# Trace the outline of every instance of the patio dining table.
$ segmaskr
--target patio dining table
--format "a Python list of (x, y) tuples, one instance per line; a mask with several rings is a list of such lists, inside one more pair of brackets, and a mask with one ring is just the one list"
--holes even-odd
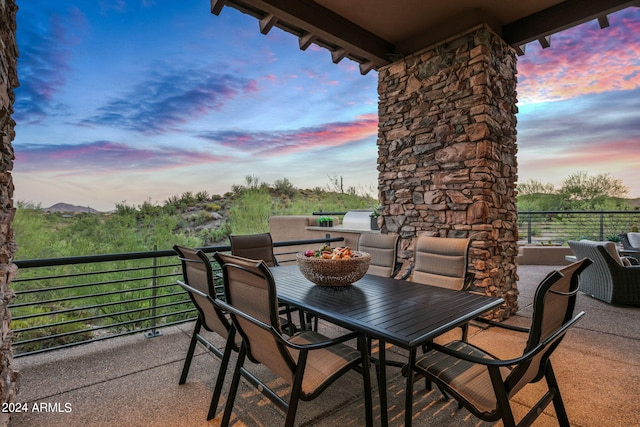
[[(379, 340), (379, 391), (382, 426), (388, 425), (385, 346), (388, 342), (409, 351), (408, 363), (413, 365), (418, 349), (438, 336), (479, 316), (501, 305), (503, 299), (419, 284), (407, 281), (366, 274), (363, 278), (349, 286), (339, 287), (318, 286), (305, 278), (295, 264), (272, 268), (279, 300), (298, 307), (311, 314), (347, 329), (365, 334), (368, 338)], [(405, 426), (411, 426), (412, 414), (413, 370), (408, 370), (405, 400)]]

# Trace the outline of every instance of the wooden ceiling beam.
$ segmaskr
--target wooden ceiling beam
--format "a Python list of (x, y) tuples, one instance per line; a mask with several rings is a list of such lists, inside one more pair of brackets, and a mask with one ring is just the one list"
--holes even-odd
[(538, 38), (538, 41), (540, 45), (543, 49), (549, 48), (551, 46), (550, 41), (551, 37), (550, 35), (548, 36)]
[(260, 32), (265, 35), (277, 24), (278, 19), (274, 15), (270, 14), (258, 20), (260, 21), (259, 22)]
[[(253, 16), (261, 20), (267, 15), (273, 15), (276, 19), (275, 26), (279, 27), (288, 32), (296, 32), (291, 29), (299, 29), (297, 36), (302, 38), (309, 34), (313, 34), (315, 38), (314, 42), (322, 46), (333, 46), (344, 49), (349, 53), (349, 57), (361, 63), (373, 63), (373, 69), (389, 63), (389, 58), (396, 53), (394, 45), (337, 14), (312, 0), (212, 0), (212, 12), (214, 3), (220, 9), (219, 2), (223, 1), (226, 5)], [(304, 43), (301, 38), (301, 48)]]
[(226, 4), (226, 0), (210, 0), (210, 7), (211, 13), (217, 16), (221, 13), (221, 11)]
[(313, 43), (316, 41), (316, 36), (311, 33), (307, 33), (300, 37), (299, 38), (299, 48), (304, 51), (305, 50)]
[(597, 18), (599, 23), (600, 29), (608, 28), (610, 25), (610, 23), (607, 15), (604, 15)]
[(512, 46), (519, 46), (545, 37), (549, 35), (598, 18), (631, 6), (638, 6), (638, 0), (566, 0), (551, 7), (505, 25), (502, 28), (502, 38)]
[(344, 48), (339, 48), (331, 52), (332, 62), (336, 64), (337, 64), (348, 55)]

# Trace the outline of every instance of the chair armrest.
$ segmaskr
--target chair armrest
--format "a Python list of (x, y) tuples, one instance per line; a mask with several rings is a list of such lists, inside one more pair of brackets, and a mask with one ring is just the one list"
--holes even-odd
[(526, 327), (522, 327), (514, 325), (506, 324), (502, 322), (498, 322), (491, 320), (479, 317), (474, 319), (474, 321), (487, 324), (493, 326), (501, 328), (525, 333), (529, 333), (530, 329)]
[(410, 276), (412, 272), (414, 266), (413, 263), (411, 263), (408, 269), (400, 278), (400, 280), (407, 280)]
[[(534, 357), (539, 353), (547, 348), (550, 344), (554, 342), (560, 337), (565, 334), (570, 327), (582, 318), (585, 313), (581, 312), (572, 319), (566, 323), (553, 334), (545, 340), (521, 356), (516, 358), (503, 360), (478, 357), (463, 353), (432, 342), (428, 343), (427, 346), (430, 349), (441, 352), (450, 356), (473, 363), (489, 366), (500, 367), (505, 367), (517, 365)], [(471, 345), (465, 342), (464, 345)]]
[(402, 262), (396, 262), (395, 265), (394, 269), (390, 277), (395, 277), (400, 271), (403, 265)]
[(465, 291), (469, 290), (471, 287), (475, 279), (475, 273), (471, 272), (467, 272), (467, 276), (464, 284), (462, 290)]
[(259, 327), (270, 332), (276, 340), (289, 347), (299, 350), (314, 350), (333, 346), (340, 343), (353, 339), (358, 338), (361, 334), (357, 332), (352, 332), (335, 338), (331, 338), (320, 342), (307, 344), (299, 344), (291, 342), (272, 326), (241, 311), (226, 302), (219, 300), (215, 300), (215, 304), (221, 309), (229, 313), (233, 316), (239, 316)]

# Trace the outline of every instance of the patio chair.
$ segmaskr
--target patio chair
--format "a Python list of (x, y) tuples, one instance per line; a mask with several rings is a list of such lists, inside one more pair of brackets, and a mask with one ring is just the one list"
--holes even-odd
[(260, 233), (262, 234), (240, 235), (230, 235), (231, 251), (232, 254), (240, 257), (263, 260), (267, 266), (271, 267), (278, 266), (279, 264), (273, 252), (273, 241), (270, 233)]
[(419, 283), (457, 290), (468, 290), (473, 282), (474, 274), (468, 271), (468, 254), (471, 240), (467, 238), (447, 238), (422, 235), (417, 237), (415, 248), (413, 265), (410, 269), (408, 280)]
[[(235, 329), (221, 310), (215, 306), (216, 295), (211, 264), (206, 254), (200, 250), (175, 245), (174, 249), (177, 253), (182, 264), (183, 281), (178, 280), (178, 284), (187, 292), (198, 311), (198, 315), (179, 382), (182, 386), (186, 381), (191, 363), (198, 341), (221, 360), (216, 383), (207, 418), (209, 420), (214, 418), (230, 356), (231, 350), (239, 350), (234, 341)], [(223, 351), (200, 333), (203, 326), (205, 330), (216, 333), (226, 340), (225, 347)]]
[(568, 241), (569, 246), (575, 255), (577, 259), (588, 258), (593, 261), (593, 265), (586, 270), (581, 276), (580, 290), (599, 300), (612, 304), (631, 305), (640, 306), (640, 265), (634, 265), (632, 260), (620, 257), (613, 242), (603, 242), (588, 240)]
[[(239, 385), (240, 373), (247, 357), (252, 361), (263, 365), (291, 386), (290, 396), (287, 402), (264, 383), (258, 384), (257, 389), (278, 406), (286, 411), (286, 427), (294, 425), (299, 400), (307, 401), (317, 398), (331, 383), (351, 369), (359, 370), (363, 375), (366, 421), (369, 426), (373, 424), (369, 360), (365, 346), (365, 336), (354, 332), (332, 339), (313, 331), (303, 331), (288, 338), (283, 336), (279, 319), (276, 286), (270, 270), (263, 261), (216, 253), (215, 257), (222, 267), (227, 301), (216, 300), (216, 305), (229, 313), (234, 324), (242, 337), (242, 342), (222, 422), (223, 427), (228, 425)], [(349, 340), (357, 339), (358, 350), (344, 343)]]
[(579, 284), (578, 276), (592, 262), (588, 259), (583, 259), (551, 273), (539, 285), (534, 296), (532, 322), (530, 329), (498, 324), (502, 327), (528, 333), (528, 338), (522, 356), (506, 360), (501, 360), (482, 349), (465, 341), (454, 341), (444, 345), (430, 344), (431, 350), (417, 359), (413, 369), (435, 383), (444, 393), (452, 396), (477, 417), (485, 421), (501, 421), (505, 427), (516, 426), (510, 403), (515, 394), (529, 383), (533, 383), (545, 378), (548, 390), (517, 425), (530, 425), (552, 401), (560, 426), (569, 426), (569, 421), (552, 367), (550, 357), (568, 331), (585, 313), (581, 312), (574, 317), (573, 313)]
[(371, 261), (367, 273), (385, 277), (395, 277), (403, 264), (397, 261), (397, 257), (399, 236), (394, 234), (363, 233), (360, 236), (358, 244), (358, 250), (364, 252), (371, 254)]
[[(274, 255), (272, 238), (270, 233), (259, 233), (261, 234), (239, 235), (230, 235), (231, 251), (232, 255), (246, 258), (263, 260), (267, 266), (272, 267), (280, 265)], [(281, 304), (280, 314), (286, 316), (286, 323), (283, 327), (292, 335), (297, 329), (290, 313), (298, 311), (285, 304)], [(300, 312), (301, 319), (305, 316)]]
[[(463, 291), (469, 290), (473, 282), (475, 275), (468, 271), (468, 254), (471, 241), (469, 238), (447, 238), (422, 235), (417, 237), (414, 255), (414, 262), (407, 273), (409, 281), (434, 286)], [(466, 341), (468, 334), (469, 324), (461, 325), (462, 333), (462, 340)]]

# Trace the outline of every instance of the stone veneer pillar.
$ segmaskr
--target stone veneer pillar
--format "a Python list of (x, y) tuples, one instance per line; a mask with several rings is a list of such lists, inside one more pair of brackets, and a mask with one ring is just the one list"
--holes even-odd
[[(12, 368), (13, 357), (11, 348), (13, 337), (10, 328), (11, 315), (8, 306), (14, 295), (10, 288), (10, 282), (17, 269), (12, 260), (16, 249), (13, 237), (12, 222), (15, 211), (13, 204), (13, 184), (11, 172), (13, 165), (14, 154), (12, 144), (15, 134), (14, 128), (15, 122), (11, 117), (13, 110), (14, 94), (13, 89), (18, 86), (17, 67), (18, 50), (15, 38), (16, 32), (16, 17), (17, 7), (14, 0), (0, 0), (0, 185), (0, 341), (0, 394), (3, 402), (14, 402), (18, 387), (18, 375)], [(7, 425), (9, 421), (9, 413), (0, 412), (0, 425)]]
[(507, 303), (493, 315), (496, 319), (506, 318), (517, 310), (516, 258), (517, 254), (517, 218), (515, 184), (517, 178), (516, 143), (516, 58), (514, 50), (488, 27), (482, 25), (379, 70), (379, 124), (378, 147), (379, 194), (383, 218), (382, 231), (400, 234), (400, 256), (408, 260), (412, 257), (415, 237), (427, 233), (444, 237), (471, 237), (470, 268), (475, 274), (475, 289), (487, 294), (502, 297)]

